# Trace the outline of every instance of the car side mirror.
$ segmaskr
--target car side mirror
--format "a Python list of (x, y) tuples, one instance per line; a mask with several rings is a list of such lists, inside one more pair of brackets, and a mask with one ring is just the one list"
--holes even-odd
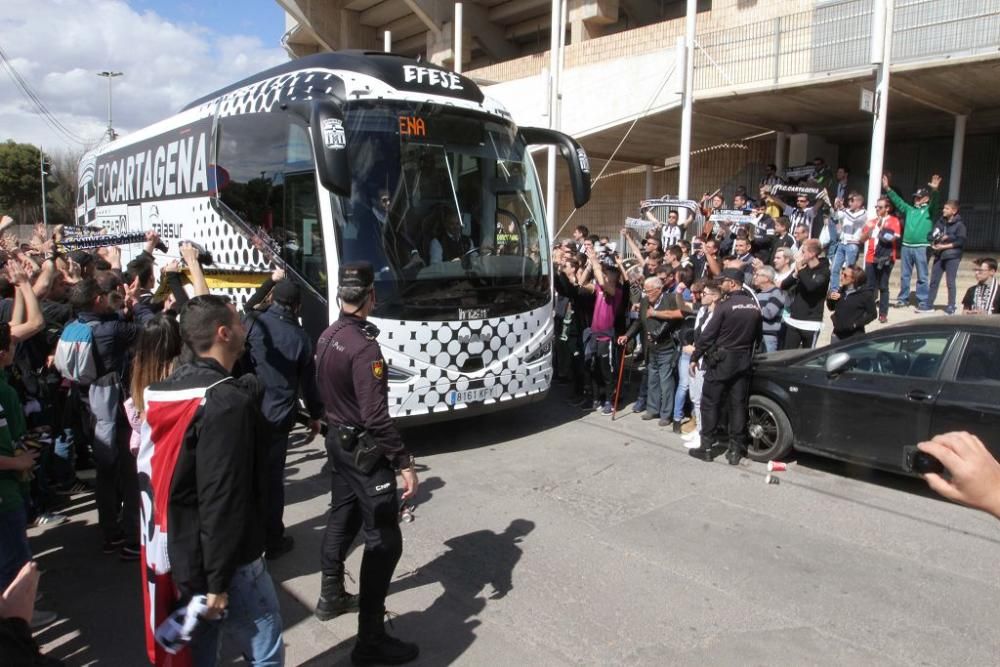
[(838, 352), (829, 356), (825, 364), (825, 370), (829, 376), (833, 376), (845, 372), (855, 365), (849, 354), (845, 352)]

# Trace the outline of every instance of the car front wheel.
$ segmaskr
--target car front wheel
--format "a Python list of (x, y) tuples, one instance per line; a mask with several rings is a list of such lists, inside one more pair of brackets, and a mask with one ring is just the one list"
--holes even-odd
[(792, 450), (793, 437), (791, 424), (784, 410), (774, 401), (763, 396), (752, 395), (749, 400), (749, 410), (747, 427), (749, 434), (748, 457), (755, 461), (763, 462), (782, 458)]

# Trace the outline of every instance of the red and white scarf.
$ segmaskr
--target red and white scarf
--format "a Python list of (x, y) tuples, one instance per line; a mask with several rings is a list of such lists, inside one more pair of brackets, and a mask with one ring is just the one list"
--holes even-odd
[(158, 667), (189, 667), (192, 663), (190, 651), (186, 648), (174, 655), (166, 652), (154, 639), (155, 630), (174, 610), (178, 602), (178, 591), (172, 579), (168, 551), (168, 505), (173, 475), (185, 436), (200, 406), (204, 404), (206, 392), (215, 385), (175, 390), (146, 390), (143, 395), (146, 405), (145, 418), (141, 427), (141, 441), (137, 458), (140, 491), (141, 541), (146, 644), (149, 661)]

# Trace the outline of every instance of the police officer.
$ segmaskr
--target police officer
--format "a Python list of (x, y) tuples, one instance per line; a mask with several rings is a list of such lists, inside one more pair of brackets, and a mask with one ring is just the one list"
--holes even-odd
[(760, 336), (762, 319), (759, 306), (753, 297), (743, 290), (743, 273), (740, 269), (728, 268), (723, 270), (721, 277), (723, 299), (716, 305), (713, 315), (695, 343), (695, 350), (691, 358), (690, 372), (693, 377), (699, 360), (704, 356), (706, 369), (701, 406), (702, 416), (701, 447), (690, 451), (691, 455), (712, 462), (713, 433), (720, 422), (724, 407), (728, 409), (729, 433), (729, 444), (726, 458), (730, 465), (737, 465), (745, 451), (747, 442), (746, 424), (748, 408), (751, 363), (753, 351)]
[[(367, 262), (344, 263), (339, 270), (338, 299), (341, 303), (341, 317), (321, 334), (317, 347), (317, 378), (329, 428), (325, 445), (331, 466), (332, 503), (322, 546), (322, 588), (315, 615), (322, 621), (358, 608), (358, 638), (350, 656), (355, 664), (401, 664), (417, 658), (419, 647), (387, 635), (383, 626), (384, 604), (391, 577), (402, 551), (402, 539), (398, 523), (399, 507), (396, 492), (396, 471), (402, 475), (405, 501), (416, 493), (418, 482), (412, 456), (408, 454), (387, 409), (388, 384), (386, 364), (376, 339), (380, 331), (366, 320), (375, 307), (374, 272)], [(345, 592), (343, 583), (344, 561), (355, 536), (363, 528), (365, 547), (360, 574), (360, 592), (357, 601)]]
[(271, 293), (273, 303), (262, 313), (253, 312), (246, 318), (247, 344), (251, 366), (264, 388), (262, 411), (270, 429), (267, 471), (268, 477), (268, 494), (266, 524), (266, 557), (273, 560), (292, 549), (294, 543), (290, 535), (285, 535), (283, 521), (284, 497), (284, 476), (290, 429), (294, 426), (300, 389), (310, 416), (309, 428), (314, 435), (319, 432), (323, 406), (317, 391), (312, 341), (297, 320), (302, 297), (298, 284), (289, 279), (282, 279), (274, 283)]

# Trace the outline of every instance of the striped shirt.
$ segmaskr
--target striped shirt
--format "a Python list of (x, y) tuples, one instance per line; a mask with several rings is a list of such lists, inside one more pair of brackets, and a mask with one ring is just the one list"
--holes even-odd
[(762, 333), (765, 335), (775, 335), (779, 333), (782, 325), (782, 316), (785, 305), (785, 296), (781, 289), (775, 287), (760, 292), (756, 295), (760, 305), (762, 316)]

